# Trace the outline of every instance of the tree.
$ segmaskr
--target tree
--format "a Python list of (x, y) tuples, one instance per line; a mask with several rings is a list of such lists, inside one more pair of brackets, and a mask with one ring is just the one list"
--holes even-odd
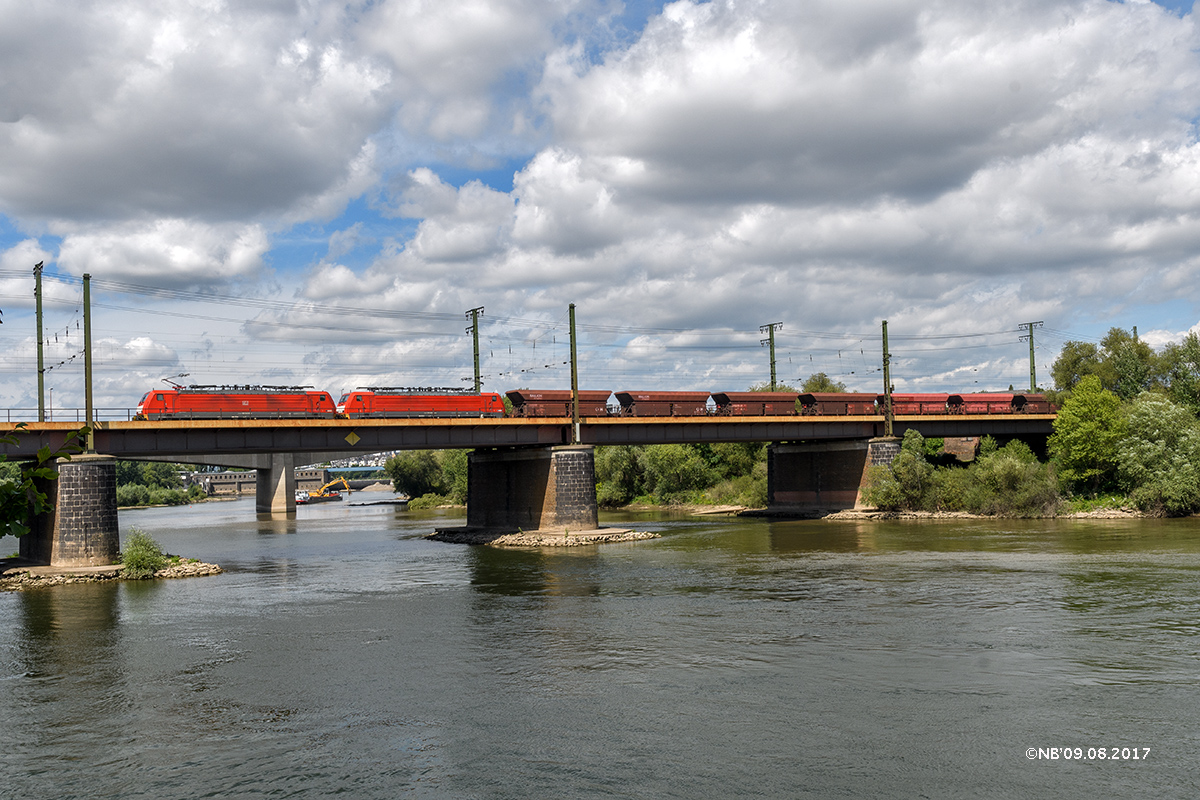
[(1150, 346), (1123, 329), (1113, 327), (1101, 342), (1102, 363), (1097, 373), (1105, 386), (1122, 399), (1129, 400), (1151, 386), (1155, 375), (1155, 354)]
[(787, 384), (777, 382), (773, 390), (769, 381), (765, 381), (751, 385), (747, 390), (751, 392), (798, 392), (797, 389)]
[(1169, 342), (1159, 356), (1159, 372), (1168, 389), (1168, 393), (1173, 401), (1189, 409), (1193, 415), (1200, 416), (1200, 338), (1194, 333), (1189, 333), (1181, 343)]
[(176, 465), (163, 462), (145, 462), (141, 464), (142, 483), (150, 488), (163, 488), (168, 489), (182, 487), (182, 481), (179, 476)]
[(846, 388), (845, 384), (839, 381), (835, 381), (830, 378), (823, 371), (812, 375), (804, 381), (801, 387), (801, 391), (807, 393), (838, 393), (845, 392)]
[(418, 450), (401, 452), (389, 458), (385, 464), (385, 469), (391, 478), (396, 491), (405, 493), (414, 498), (431, 493), (443, 493), (447, 488), (441, 463), (433, 450)]
[(1049, 441), (1050, 452), (1059, 465), (1059, 476), (1069, 484), (1086, 488), (1094, 493), (1112, 484), (1116, 476), (1118, 443), (1126, 431), (1119, 398), (1101, 385), (1100, 377), (1089, 375), (1080, 380), (1071, 395), (1062, 405), (1053, 424), (1054, 432)]
[(1090, 343), (1067, 341), (1050, 369), (1057, 389), (1061, 391), (1070, 391), (1082, 378), (1096, 373), (1101, 363), (1100, 355), (1097, 347)]
[(1200, 506), (1200, 421), (1187, 409), (1160, 395), (1144, 392), (1133, 402), (1128, 415), (1128, 434), (1121, 442), (1118, 449), (1119, 474), (1131, 497), (1141, 509), (1176, 515), (1192, 513)]
[(458, 503), (466, 503), (468, 491), (468, 473), (469, 451), (464, 449), (454, 449), (440, 452), (439, 459), (443, 477), (443, 483), (446, 488), (446, 493)]
[(704, 489), (711, 485), (713, 476), (710, 467), (697, 451), (685, 445), (677, 444), (647, 446), (643, 452), (644, 475), (646, 488), (660, 502), (676, 499), (679, 495)]
[(625, 445), (596, 447), (594, 460), (598, 503), (605, 507), (614, 507), (627, 504), (635, 498), (645, 493), (642, 457), (642, 447)]

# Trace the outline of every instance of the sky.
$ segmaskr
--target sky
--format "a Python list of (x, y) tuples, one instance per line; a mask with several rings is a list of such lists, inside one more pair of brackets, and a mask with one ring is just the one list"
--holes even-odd
[(775, 325), (777, 380), (795, 384), (820, 371), (858, 391), (881, 391), (882, 323), (886, 319), (896, 391), (979, 391), (1029, 387), (1028, 323), (1033, 322), (1037, 383), (1050, 386), (1049, 368), (1065, 340), (1097, 342), (1110, 327), (1133, 328), (1156, 348), (1200, 329), (1200, 42), (1190, 1), (1026, 0), (968, 3), (934, 0), (729, 0), (662, 2), (603, 0), (242, 0), (0, 2), (0, 402), (10, 409), (38, 406), (32, 266), (43, 261), (45, 382), (55, 409), (83, 405), (82, 275), (90, 274), (95, 405), (121, 410), (168, 379), (185, 384), (311, 385), (337, 394), (357, 386), (470, 386), (474, 362), (466, 312), (479, 306), (484, 389), (569, 387), (569, 304), (575, 304), (581, 388), (736, 391), (770, 379), (767, 327)]

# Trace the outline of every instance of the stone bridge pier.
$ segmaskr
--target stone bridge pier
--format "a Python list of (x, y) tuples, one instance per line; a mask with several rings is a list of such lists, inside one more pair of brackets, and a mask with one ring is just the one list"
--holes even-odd
[(501, 531), (587, 531), (599, 528), (595, 485), (594, 452), (592, 446), (556, 446), (544, 447), (476, 450), (469, 455), (467, 528)]
[(63, 567), (102, 566), (116, 563), (119, 549), (116, 490), (116, 459), (110, 456), (83, 453), (68, 460), (60, 458), (54, 466), (60, 476), (55, 480), (41, 482), (40, 486), (52, 506), (48, 512), (31, 518), (31, 531), (19, 539), (19, 556), (37, 563)]
[(861, 506), (861, 493), (868, 466), (889, 465), (900, 451), (900, 439), (881, 437), (868, 440), (864, 439), (819, 442), (779, 443), (768, 446), (768, 511), (782, 513), (794, 512), (802, 514), (850, 509)]

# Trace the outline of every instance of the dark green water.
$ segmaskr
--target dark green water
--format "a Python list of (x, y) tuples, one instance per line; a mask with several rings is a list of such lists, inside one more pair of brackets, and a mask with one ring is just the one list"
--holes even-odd
[[(662, 532), (662, 540), (569, 550), (506, 551), (426, 542), (419, 537), (445, 519), (383, 507), (317, 506), (288, 521), (258, 521), (251, 501), (122, 513), (122, 525), (143, 527), (169, 550), (221, 563), (228, 572), (213, 578), (68, 587), (0, 595), (0, 798), (350, 797), (359, 798), (1057, 797), (1196, 797), (1200, 723), (1200, 524), (1195, 521), (828, 523), (639, 516), (604, 520)], [(1086, 759), (1088, 748), (1139, 748), (1138, 759)], [(1054, 748), (1059, 759), (1027, 759), (1028, 748)], [(1062, 747), (1082, 748), (1083, 760), (1062, 758)]]

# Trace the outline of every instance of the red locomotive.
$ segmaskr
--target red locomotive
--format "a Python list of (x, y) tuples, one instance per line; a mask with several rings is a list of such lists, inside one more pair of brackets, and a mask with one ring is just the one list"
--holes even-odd
[(620, 406), (620, 415), (625, 416), (657, 417), (662, 416), (704, 416), (709, 413), (707, 403), (710, 396), (709, 392), (616, 392), (615, 396)]
[(307, 391), (308, 387), (257, 386), (180, 386), (147, 392), (137, 406), (138, 417), (152, 420), (171, 419), (278, 418), (334, 418), (337, 412), (330, 394), (322, 391)]
[(838, 416), (851, 415), (876, 415), (876, 395), (869, 393), (806, 393), (799, 396), (802, 415)]
[(416, 388), (368, 387), (353, 390), (342, 395), (337, 404), (338, 413), (349, 418), (408, 418), (431, 417), (502, 417), (504, 413), (503, 401), (497, 393), (478, 394), (457, 388)]
[(711, 394), (716, 407), (715, 414), (733, 416), (797, 416), (796, 403), (799, 394), (794, 392), (724, 392)]
[[(522, 389), (507, 392), (506, 395), (513, 405), (513, 415), (520, 417), (572, 417), (572, 392), (568, 390), (534, 390)], [(611, 391), (579, 391), (579, 413), (581, 417), (608, 416), (607, 403)]]

